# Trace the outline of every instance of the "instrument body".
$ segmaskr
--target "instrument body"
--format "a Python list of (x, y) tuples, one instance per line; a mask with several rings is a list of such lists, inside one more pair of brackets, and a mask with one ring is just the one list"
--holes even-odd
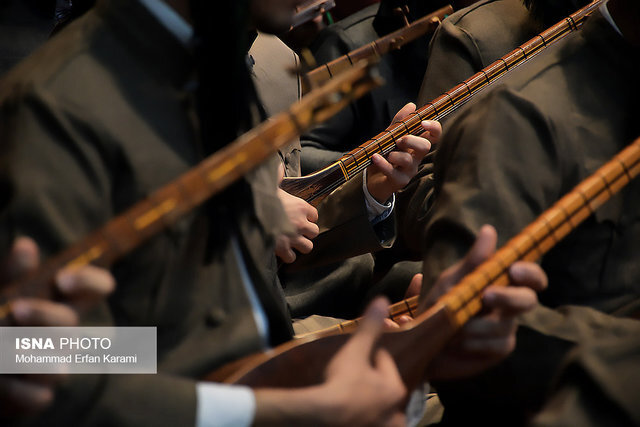
[[(505, 286), (509, 285), (508, 268), (517, 261), (534, 261), (540, 258), (589, 217), (603, 204), (633, 179), (640, 174), (640, 138), (638, 138), (538, 217), (439, 299), (427, 310), (416, 315), (414, 320), (396, 330), (384, 332), (378, 342), (379, 346), (386, 349), (393, 357), (407, 388), (412, 389), (427, 379), (429, 364), (459, 329), (482, 309), (482, 293), (489, 286)], [(254, 355), (212, 373), (205, 379), (245, 385), (253, 387), (300, 387), (318, 384), (323, 381), (323, 373), (332, 357), (357, 329), (357, 319), (344, 328), (336, 328), (305, 335), (267, 352)]]
[(53, 278), (60, 269), (90, 264), (107, 267), (227, 187), (291, 141), (306, 129), (330, 117), (353, 100), (382, 83), (374, 70), (375, 63), (363, 61), (351, 70), (302, 98), (288, 110), (264, 122), (242, 135), (235, 141), (206, 158), (190, 170), (168, 183), (68, 248), (48, 259), (37, 269), (16, 281), (3, 287), (0, 297), (0, 319), (6, 319), (10, 312), (10, 300), (21, 296), (54, 298)]

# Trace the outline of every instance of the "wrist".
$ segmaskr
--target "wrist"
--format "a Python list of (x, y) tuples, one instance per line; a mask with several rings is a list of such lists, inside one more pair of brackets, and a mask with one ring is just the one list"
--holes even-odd
[(368, 174), (368, 169), (363, 170), (363, 190), (365, 191), (365, 195), (375, 200), (378, 204), (383, 205), (388, 204), (390, 198), (393, 196), (394, 192), (388, 188), (388, 186), (381, 182), (377, 182), (375, 178), (371, 179)]

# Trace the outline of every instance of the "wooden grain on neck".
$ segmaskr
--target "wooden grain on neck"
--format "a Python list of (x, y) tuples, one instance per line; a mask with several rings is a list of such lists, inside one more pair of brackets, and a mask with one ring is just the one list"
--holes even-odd
[(425, 120), (440, 120), (459, 108), (481, 91), (517, 67), (532, 59), (549, 46), (580, 28), (590, 14), (601, 5), (602, 0), (597, 0), (574, 13), (515, 49), (419, 109), (401, 121), (391, 124), (388, 128), (343, 156), (337, 161), (323, 169), (307, 176), (297, 178), (289, 177), (284, 179), (281, 185), (282, 189), (316, 206), (329, 194), (341, 185), (366, 169), (371, 163), (371, 155), (376, 154), (386, 155), (396, 148), (396, 141), (403, 136), (420, 134), (422, 130), (421, 122)]
[(0, 321), (5, 321), (10, 312), (10, 300), (20, 296), (53, 298), (52, 279), (61, 268), (78, 267), (90, 264), (107, 267), (126, 254), (197, 207), (254, 168), (305, 130), (327, 119), (349, 103), (380, 84), (380, 80), (373, 71), (374, 64), (363, 61), (347, 73), (308, 94), (286, 111), (262, 123), (171, 182), (157, 190), (95, 231), (45, 262), (35, 271), (15, 282), (3, 287), (0, 294)]
[[(640, 173), (640, 137), (588, 177), (509, 241), (492, 256), (464, 278), (426, 311), (416, 316), (414, 320), (396, 330), (383, 333), (379, 345), (390, 352), (408, 389), (412, 389), (424, 380), (430, 362), (464, 324), (482, 309), (482, 293), (490, 285), (505, 286), (509, 284), (508, 269), (514, 262), (523, 260), (534, 261), (541, 257), (593, 213), (599, 207)], [(232, 368), (211, 373), (206, 379), (248, 385), (254, 387), (299, 387), (322, 383), (327, 364), (338, 350), (352, 335), (348, 333), (310, 335), (291, 341), (268, 352), (248, 358)]]
[(453, 12), (452, 6), (445, 6), (425, 16), (402, 28), (354, 50), (344, 55), (318, 67), (304, 74), (301, 80), (303, 93), (306, 93), (314, 87), (325, 82), (331, 78), (350, 68), (354, 64), (364, 59), (367, 60), (385, 55), (390, 52), (399, 49), (405, 45), (425, 35), (433, 33), (440, 23), (445, 17)]

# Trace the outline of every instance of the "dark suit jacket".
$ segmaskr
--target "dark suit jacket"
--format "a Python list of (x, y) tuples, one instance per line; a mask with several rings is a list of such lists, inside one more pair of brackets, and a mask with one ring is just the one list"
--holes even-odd
[(426, 104), (531, 38), (543, 29), (531, 16), (521, 0), (482, 0), (456, 12), (444, 19), (432, 37), (429, 48), (429, 57), (418, 98), (418, 106)]
[[(58, 34), (40, 51), (16, 68), (0, 85), (3, 131), (2, 140), (13, 144), (11, 177), (15, 186), (15, 198), (10, 208), (11, 219), (2, 224), (3, 232), (30, 235), (40, 244), (45, 257), (58, 252), (202, 160), (202, 149), (194, 131), (189, 81), (193, 71), (191, 53), (135, 0), (108, 0)], [(265, 347), (252, 318), (249, 300), (240, 281), (239, 261), (228, 240), (212, 240), (220, 226), (237, 236), (245, 264), (269, 320), (271, 345), (291, 338), (291, 323), (277, 278), (272, 234), (286, 228), (284, 212), (275, 194), (275, 166), (269, 162), (240, 181), (231, 192), (213, 200), (226, 205), (231, 213), (229, 223), (220, 224), (203, 209), (197, 210), (126, 257), (112, 268), (118, 284), (116, 291), (92, 318), (101, 324), (158, 326), (158, 375), (73, 376), (59, 394), (55, 406), (39, 420), (48, 425), (193, 425), (195, 414), (195, 380), (224, 363)]]
[[(312, 314), (320, 314), (341, 317), (358, 317), (361, 313), (364, 297), (373, 277), (373, 256), (369, 253), (391, 246), (395, 237), (395, 214), (391, 216), (374, 228), (368, 219), (362, 186), (362, 175), (359, 175), (330, 194), (318, 207), (320, 234), (314, 240), (314, 249), (309, 255), (299, 255), (295, 264), (283, 266), (278, 273), (293, 317), (302, 317)], [(269, 115), (277, 114), (287, 109), (300, 98), (300, 80), (291, 71), (298, 63), (298, 56), (277, 37), (259, 33), (249, 51), (253, 77), (262, 103)], [(285, 177), (297, 177), (301, 175), (300, 140), (296, 140), (278, 152), (285, 169)]]
[[(638, 66), (637, 54), (599, 13), (589, 18), (581, 31), (571, 35), (504, 78), (503, 83), (464, 109), (445, 133), (435, 160), (435, 194), (433, 204), (427, 215), (426, 231), (423, 239), (425, 276), (428, 283), (434, 283), (438, 274), (465, 254), (481, 226), (487, 223), (496, 226), (500, 246), (516, 234), (558, 199), (602, 165), (640, 134), (636, 117), (639, 88), (633, 77)], [(549, 278), (549, 288), (539, 295), (541, 303), (552, 308), (568, 305), (588, 306), (606, 313), (624, 315), (636, 308), (640, 299), (640, 272), (637, 261), (640, 228), (639, 181), (634, 181), (603, 206), (540, 260)], [(526, 317), (521, 320), (528, 327), (520, 329), (517, 350), (504, 363), (485, 374), (464, 383), (438, 387), (445, 406), (449, 405), (452, 422), (461, 422), (466, 414), (491, 418), (513, 425), (540, 408), (565, 354), (584, 338), (577, 334), (569, 335), (543, 329), (539, 318)], [(568, 318), (580, 327), (589, 328), (588, 318), (575, 318), (576, 314)]]
[[(352, 104), (333, 118), (306, 133), (301, 139), (303, 148), (302, 159), (303, 173), (307, 174), (326, 166), (329, 162), (338, 159), (343, 153), (353, 149), (386, 128), (390, 123), (397, 111), (410, 101), (415, 101), (426, 64), (426, 53), (430, 36), (424, 36), (400, 49), (383, 56), (377, 67), (385, 82), (383, 86), (374, 90)], [(309, 47), (318, 64), (324, 64), (353, 50), (384, 36), (401, 26), (391, 27), (381, 18), (376, 21), (379, 4), (374, 4), (363, 9), (323, 30)], [(376, 26), (376, 22), (385, 22), (386, 25)]]

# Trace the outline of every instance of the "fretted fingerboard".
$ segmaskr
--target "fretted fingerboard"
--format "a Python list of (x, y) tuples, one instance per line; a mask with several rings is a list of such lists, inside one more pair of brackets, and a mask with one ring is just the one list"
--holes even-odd
[[(640, 137), (556, 203), (510, 241), (493, 256), (462, 281), (439, 302), (447, 306), (456, 325), (460, 326), (481, 309), (481, 293), (490, 284), (505, 285), (509, 282), (507, 270), (515, 262), (521, 260), (535, 261), (540, 258), (588, 217), (601, 205), (621, 189), (640, 173)], [(418, 309), (419, 298), (415, 296), (389, 306), (389, 319), (396, 320), (402, 316), (414, 317)], [(297, 337), (320, 336), (355, 331), (361, 319), (352, 319), (319, 331), (301, 335)]]
[(349, 68), (359, 61), (365, 59), (386, 55), (388, 52), (399, 49), (403, 46), (423, 36), (433, 33), (440, 23), (445, 17), (453, 12), (452, 6), (446, 6), (421, 18), (416, 20), (407, 26), (371, 42), (314, 69), (305, 74), (302, 80), (303, 86), (303, 93), (335, 76)]
[[(384, 331), (377, 341), (378, 345), (390, 354), (407, 389), (412, 390), (430, 376), (429, 367), (431, 363), (465, 323), (482, 308), (482, 292), (490, 285), (508, 285), (507, 271), (510, 265), (519, 260), (533, 260), (540, 257), (575, 228), (596, 209), (640, 173), (640, 137), (547, 210), (496, 253), (441, 297), (428, 309), (416, 315), (414, 320), (392, 330)], [(302, 338), (289, 341), (266, 352), (256, 354), (238, 362), (223, 367), (207, 376), (207, 380), (222, 381), (259, 388), (276, 387), (302, 387), (319, 384), (326, 379), (325, 375), (328, 364), (351, 336), (351, 330), (339, 333), (309, 334)]]
[(462, 325), (481, 309), (481, 294), (488, 285), (505, 285), (509, 284), (508, 269), (514, 262), (521, 260), (535, 261), (539, 259), (587, 218), (598, 208), (640, 173), (640, 137), (576, 187), (509, 241), (489, 259), (452, 289), (441, 302), (447, 306), (455, 324)]
[(302, 191), (292, 186), (293, 194), (310, 202), (315, 201), (329, 194), (347, 181), (360, 173), (370, 165), (372, 154), (386, 155), (395, 149), (397, 140), (406, 135), (416, 135), (422, 132), (421, 122), (425, 120), (440, 120), (470, 100), (478, 93), (498, 80), (510, 71), (532, 59), (545, 49), (581, 27), (589, 15), (601, 5), (602, 0), (596, 0), (531, 39), (432, 101), (418, 109), (405, 119), (394, 123), (386, 129), (348, 153), (326, 168), (326, 170), (340, 169), (342, 175), (330, 182), (326, 182), (311, 191)]
[(308, 94), (288, 110), (257, 126), (171, 182), (157, 190), (78, 242), (49, 259), (37, 270), (16, 282), (3, 287), (0, 296), (0, 320), (9, 314), (9, 300), (19, 296), (52, 297), (51, 280), (60, 268), (83, 266), (89, 264), (106, 267), (129, 252), (234, 182), (307, 129), (327, 119), (349, 103), (381, 84), (381, 80), (372, 72), (375, 64), (363, 61), (346, 73)]

